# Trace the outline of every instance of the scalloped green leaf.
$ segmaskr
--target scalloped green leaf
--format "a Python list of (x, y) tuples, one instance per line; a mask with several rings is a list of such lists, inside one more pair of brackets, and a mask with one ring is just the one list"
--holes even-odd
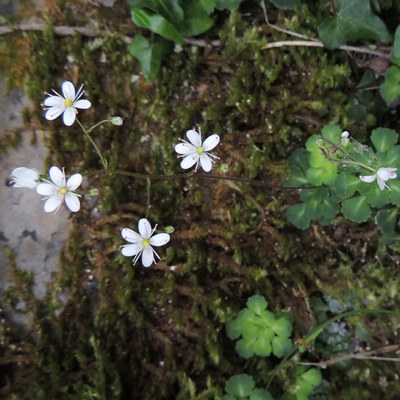
[(379, 210), (376, 215), (375, 218), (376, 223), (381, 232), (387, 234), (393, 234), (395, 233), (395, 229), (398, 221), (398, 217), (399, 209), (396, 207), (391, 207), (393, 208)]
[(272, 349), (271, 345), (271, 341), (269, 338), (263, 337), (259, 337), (253, 344), (252, 348), (254, 353), (259, 356), (262, 357), (266, 357), (270, 356)]
[(352, 174), (348, 174), (342, 173), (340, 174), (339, 174), (335, 182), (335, 188), (337, 192), (338, 195), (342, 197), (349, 197), (353, 195), (357, 189), (361, 186), (362, 182), (358, 177)]
[(350, 199), (345, 200), (342, 204), (342, 212), (345, 217), (352, 221), (359, 223), (367, 221), (371, 214), (371, 212), (366, 196), (357, 196)]
[(390, 187), (391, 191), (390, 192), (390, 196), (391, 202), (392, 204), (400, 207), (400, 180), (395, 180), (397, 181), (390, 182)]
[(320, 384), (322, 380), (322, 376), (320, 371), (318, 369), (312, 368), (306, 371), (301, 375), (301, 379), (306, 381), (310, 383), (314, 386), (316, 386)]
[(253, 311), (257, 314), (260, 315), (262, 311), (266, 309), (268, 305), (268, 303), (264, 297), (260, 295), (256, 294), (249, 298), (246, 303), (247, 307)]
[(321, 131), (321, 135), (325, 138), (329, 140), (334, 143), (338, 142), (339, 139), (342, 132), (342, 130), (339, 125), (333, 124), (326, 124)]
[(399, 162), (400, 158), (400, 145), (395, 145), (397, 146), (392, 147), (388, 152), (382, 153), (377, 154), (378, 158), (382, 165), (389, 166), (397, 166)]
[(369, 204), (373, 207), (380, 208), (387, 204), (389, 204), (391, 199), (390, 191), (388, 190), (380, 190), (380, 189), (376, 183), (371, 183), (371, 187), (369, 191), (364, 193), (366, 197)]
[(324, 198), (321, 203), (321, 212), (324, 219), (330, 220), (336, 216), (339, 211), (340, 207), (339, 204), (339, 200), (334, 196), (329, 196), (325, 198)]
[(309, 168), (307, 171), (306, 176), (308, 180), (312, 185), (319, 186), (324, 184), (328, 185), (332, 185), (335, 181), (337, 177), (337, 164), (329, 163), (326, 167), (317, 169), (313, 168)]
[(363, 0), (335, 0), (336, 15), (326, 18), (319, 27), (319, 36), (325, 47), (329, 49), (335, 49), (346, 43), (352, 42), (358, 40), (373, 40), (388, 43), (391, 38), (384, 22), (376, 15), (372, 11), (369, 1)]
[(286, 215), (289, 221), (290, 222), (298, 228), (303, 230), (308, 228), (310, 224), (312, 217), (308, 214), (306, 205), (305, 203), (301, 203), (301, 204), (292, 205), (287, 208)]
[(292, 346), (292, 343), (290, 339), (286, 337), (277, 336), (273, 338), (272, 343), (272, 352), (275, 356), (280, 358), (285, 356)]
[(225, 387), (226, 392), (232, 395), (240, 398), (244, 398), (249, 396), (253, 390), (255, 386), (254, 379), (250, 376), (246, 374), (239, 374), (241, 375), (236, 375), (232, 377), (226, 382)]
[(392, 149), (397, 142), (398, 138), (398, 134), (395, 130), (386, 128), (378, 128), (373, 130), (371, 136), (371, 140), (375, 147), (378, 152), (387, 152)]
[(272, 396), (269, 392), (264, 389), (254, 389), (250, 396), (249, 400), (274, 400)]
[(244, 358), (247, 359), (253, 356), (254, 355), (253, 346), (256, 340), (255, 338), (242, 338), (236, 342), (235, 350), (239, 353), (239, 355)]
[(290, 336), (292, 329), (292, 325), (290, 320), (285, 317), (278, 317), (280, 318), (276, 318), (272, 326), (271, 327), (272, 330), (276, 335), (286, 337)]
[[(252, 338), (256, 339), (262, 336), (264, 336), (264, 330), (267, 334), (268, 332), (269, 331), (262, 326), (254, 324), (247, 324), (242, 327), (242, 334), (243, 338), (248, 339), (252, 339)], [(272, 332), (271, 330), (270, 336), (272, 336)]]

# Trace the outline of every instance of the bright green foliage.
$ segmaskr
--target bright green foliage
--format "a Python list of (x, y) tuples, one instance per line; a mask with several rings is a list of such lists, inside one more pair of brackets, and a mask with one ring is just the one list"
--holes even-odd
[(307, 400), (314, 389), (314, 388), (320, 384), (322, 380), (322, 376), (319, 370), (314, 368), (307, 369), (305, 366), (296, 367), (291, 376), (293, 383), (289, 388), (287, 393), (284, 394), (281, 399), (284, 400)]
[(149, 82), (153, 82), (158, 75), (161, 67), (161, 63), (163, 58), (168, 52), (170, 47), (168, 43), (164, 41), (159, 41), (155, 43), (152, 43), (147, 39), (141, 35), (137, 35), (132, 41), (129, 50), (131, 55), (138, 59), (140, 63), (141, 70), (143, 74)]
[(254, 379), (250, 376), (246, 374), (242, 374), (233, 376), (226, 382), (225, 389), (226, 393), (223, 397), (224, 400), (246, 399), (251, 400), (273, 400), (271, 394), (267, 391), (263, 389), (259, 389), (255, 388), (255, 384)]
[(282, 316), (276, 317), (270, 312), (266, 310), (268, 304), (264, 297), (256, 294), (247, 300), (247, 308), (240, 311), (237, 317), (229, 322), (226, 326), (228, 336), (232, 339), (239, 339), (236, 344), (236, 349), (241, 356), (245, 358), (249, 358), (255, 355), (266, 357), (270, 355), (271, 353), (278, 357), (283, 357), (287, 351), (292, 346), (289, 337), (293, 328), (291, 322), (287, 316)]
[(385, 74), (385, 78), (380, 88), (380, 93), (383, 99), (388, 103), (395, 103), (400, 96), (400, 26), (398, 26), (396, 30), (394, 39), (393, 48), (391, 55), (392, 66), (388, 68)]
[(369, 0), (335, 0), (336, 15), (329, 17), (323, 21), (319, 28), (319, 36), (325, 47), (331, 49), (335, 49), (346, 43), (358, 40), (375, 40), (387, 43), (390, 39), (390, 35), (383, 21), (377, 16), (372, 11)]
[[(162, 37), (179, 45), (184, 45), (184, 37), (190, 37), (199, 35), (207, 31), (214, 25), (214, 20), (209, 16), (216, 9), (221, 10), (226, 9), (230, 10), (238, 7), (242, 0), (187, 0), (183, 1), (177, 0), (152, 0), (148, 1), (140, 0), (130, 0), (132, 22), (139, 27), (146, 29)], [(149, 82), (153, 82), (159, 75), (162, 60), (168, 52), (169, 48), (167, 44), (158, 40), (152, 43), (141, 36), (137, 36), (133, 41), (130, 48), (130, 54), (140, 61), (141, 71)]]
[(399, 98), (400, 94), (400, 69), (397, 65), (393, 65), (389, 67), (385, 74), (385, 78), (384, 82), (380, 87), (380, 93), (384, 100), (388, 102), (395, 102)]
[(394, 180), (387, 184), (391, 190), (380, 190), (376, 182), (366, 183), (360, 180), (359, 175), (372, 175), (381, 167), (392, 167), (397, 168), (400, 157), (400, 146), (396, 145), (399, 136), (397, 132), (391, 129), (383, 128), (378, 128), (372, 131), (371, 138), (375, 151), (353, 139), (343, 147), (340, 137), (340, 127), (333, 125), (328, 125), (323, 129), (319, 138), (315, 135), (309, 138), (306, 144), (307, 151), (299, 148), (289, 159), (289, 163), (292, 173), (291, 179), (287, 182), (287, 186), (307, 186), (314, 185), (315, 187), (301, 190), (300, 197), (302, 203), (289, 206), (287, 210), (287, 217), (297, 228), (306, 229), (312, 220), (316, 220), (323, 225), (329, 224), (340, 210), (347, 219), (360, 223), (367, 221), (374, 213), (374, 209), (380, 209), (385, 208), (386, 212), (377, 215), (376, 221), (379, 227), (385, 235), (389, 235), (392, 241), (395, 237), (395, 230), (400, 202), (400, 181)]

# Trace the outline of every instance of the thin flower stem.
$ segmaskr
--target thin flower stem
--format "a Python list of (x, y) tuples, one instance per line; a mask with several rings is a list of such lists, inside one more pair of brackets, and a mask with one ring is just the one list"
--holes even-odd
[(111, 122), (111, 120), (107, 119), (108, 120), (103, 120), (97, 123), (87, 130), (87, 133), (89, 133), (93, 131), (94, 129), (103, 124), (109, 122)]
[(359, 162), (351, 160), (341, 160), (335, 159), (327, 155), (326, 156), (329, 161), (330, 161), (342, 164), (351, 164), (359, 166), (375, 174), (376, 172), (376, 170), (371, 167), (368, 166)]
[[(102, 155), (98, 147), (95, 143), (91, 136), (90, 137), (89, 132), (95, 128), (95, 127), (100, 125), (100, 123), (95, 125), (94, 125), (88, 132), (77, 118), (76, 120), (77, 122), (83, 131), (85, 135), (95, 149), (102, 163), (105, 170), (109, 169), (108, 168), (108, 164), (107, 161)], [(101, 121), (101, 123), (104, 123), (106, 121)]]

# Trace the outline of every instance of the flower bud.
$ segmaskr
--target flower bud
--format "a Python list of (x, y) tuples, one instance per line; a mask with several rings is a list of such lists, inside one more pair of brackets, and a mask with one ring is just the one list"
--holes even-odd
[(94, 197), (98, 195), (99, 193), (98, 189), (96, 188), (90, 188), (87, 193), (90, 197)]
[(164, 229), (165, 233), (172, 234), (174, 232), (175, 228), (172, 226), (168, 226)]
[(121, 126), (123, 124), (123, 120), (122, 118), (118, 116), (115, 116), (111, 118), (111, 123), (116, 126)]
[(317, 147), (322, 148), (326, 147), (325, 146), (325, 141), (322, 139), (320, 138), (316, 140), (316, 143)]
[(350, 135), (348, 131), (343, 131), (341, 134), (341, 139), (348, 139)]

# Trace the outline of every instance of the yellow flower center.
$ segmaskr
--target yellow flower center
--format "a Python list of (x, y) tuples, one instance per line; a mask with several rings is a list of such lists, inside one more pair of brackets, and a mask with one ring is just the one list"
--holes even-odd
[(148, 239), (144, 239), (142, 242), (142, 244), (145, 248), (150, 243)]
[(66, 107), (71, 107), (73, 105), (73, 101), (70, 99), (65, 99), (65, 103)]
[(61, 187), (58, 191), (61, 195), (64, 195), (68, 193), (68, 188), (64, 186), (65, 187)]
[(200, 156), (203, 152), (203, 151), (202, 147), (198, 147), (197, 146), (196, 151)]

